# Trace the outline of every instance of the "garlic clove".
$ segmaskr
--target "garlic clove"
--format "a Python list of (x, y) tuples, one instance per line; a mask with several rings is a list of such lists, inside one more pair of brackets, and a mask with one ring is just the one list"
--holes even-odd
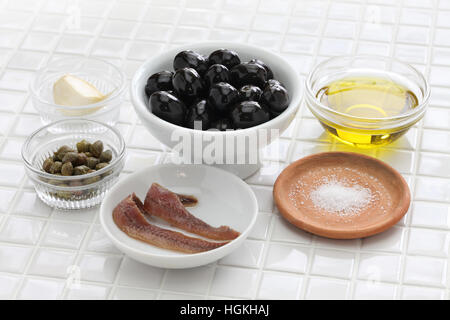
[(88, 82), (82, 79), (72, 75), (68, 74), (63, 76), (54, 83), (53, 88), (53, 92), (54, 102), (59, 105), (68, 106), (84, 106), (96, 103), (101, 101), (106, 98), (106, 95), (103, 95), (97, 88)]

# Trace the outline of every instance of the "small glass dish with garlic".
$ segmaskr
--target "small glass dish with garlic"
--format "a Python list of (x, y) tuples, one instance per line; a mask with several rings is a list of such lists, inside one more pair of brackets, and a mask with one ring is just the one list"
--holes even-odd
[(33, 106), (39, 113), (44, 124), (68, 118), (82, 118), (99, 121), (114, 126), (120, 117), (120, 106), (123, 100), (126, 86), (126, 78), (122, 71), (111, 63), (99, 59), (83, 57), (68, 57), (54, 60), (37, 72), (36, 76), (30, 85)]

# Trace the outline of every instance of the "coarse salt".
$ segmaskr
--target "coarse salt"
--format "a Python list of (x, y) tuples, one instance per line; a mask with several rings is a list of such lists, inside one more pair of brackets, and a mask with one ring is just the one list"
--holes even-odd
[(370, 204), (373, 199), (373, 197), (370, 189), (356, 184), (350, 184), (344, 181), (340, 181), (333, 179), (326, 179), (324, 182), (311, 191), (309, 197), (315, 206), (328, 212), (335, 213), (345, 216), (355, 215)]

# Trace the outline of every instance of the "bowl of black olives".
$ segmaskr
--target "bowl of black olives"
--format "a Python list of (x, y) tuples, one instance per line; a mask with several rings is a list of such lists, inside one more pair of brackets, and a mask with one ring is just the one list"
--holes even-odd
[[(283, 133), (293, 119), (302, 99), (302, 85), (298, 73), (283, 57), (264, 49), (246, 44), (215, 42), (205, 42), (174, 48), (147, 61), (136, 71), (131, 84), (131, 100), (140, 119), (154, 137), (170, 148), (174, 148), (183, 154), (184, 162), (215, 164), (231, 170), (243, 177), (253, 173), (259, 166), (259, 158), (255, 161), (251, 154), (259, 154), (259, 150)], [(237, 158), (246, 158), (238, 163)], [(198, 141), (202, 141), (202, 145), (198, 147)]]

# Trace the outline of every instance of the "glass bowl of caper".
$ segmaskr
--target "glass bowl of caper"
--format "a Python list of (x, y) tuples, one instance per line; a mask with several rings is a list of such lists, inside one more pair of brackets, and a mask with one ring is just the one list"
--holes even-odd
[(91, 207), (100, 203), (106, 192), (116, 181), (124, 166), (125, 152), (125, 142), (119, 131), (111, 126), (96, 121), (84, 119), (72, 119), (57, 121), (39, 129), (29, 136), (22, 146), (22, 157), (28, 177), (33, 184), (37, 194), (41, 200), (50, 206), (60, 209), (81, 209)]

